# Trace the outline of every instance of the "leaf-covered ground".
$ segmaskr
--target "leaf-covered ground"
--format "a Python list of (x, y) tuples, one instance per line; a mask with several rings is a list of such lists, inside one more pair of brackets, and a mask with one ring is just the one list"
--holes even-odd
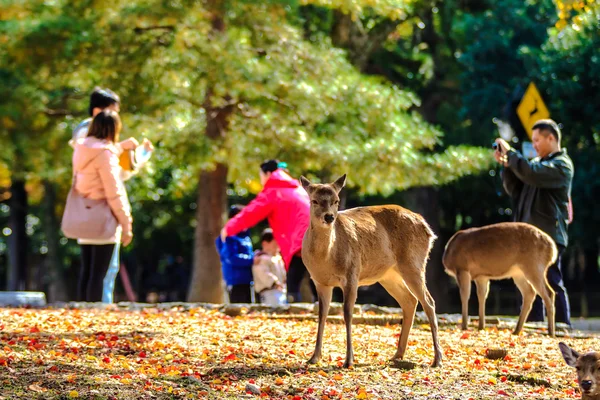
[[(265, 315), (230, 317), (218, 311), (196, 308), (188, 311), (148, 309), (140, 311), (64, 309), (0, 309), (0, 399), (34, 399), (79, 398), (102, 399), (240, 398), (313, 399), (375, 399), (428, 398), (445, 399), (520, 398), (578, 398), (575, 371), (564, 364), (557, 346), (559, 340), (549, 338), (540, 331), (528, 331), (515, 338), (508, 329), (489, 328), (485, 331), (462, 332), (454, 326), (441, 326), (440, 339), (445, 356), (443, 368), (434, 369), (427, 366), (432, 360), (431, 334), (427, 325), (415, 325), (411, 333), (406, 359), (417, 364), (413, 369), (401, 369), (387, 361), (394, 354), (400, 326), (354, 325), (353, 332), (356, 366), (352, 369), (341, 369), (345, 353), (344, 325), (330, 323), (326, 325), (323, 362), (313, 367), (305, 364), (312, 352), (316, 334), (316, 322), (304, 319), (278, 319)], [(567, 337), (562, 339), (579, 350), (600, 349), (599, 338), (576, 339)], [(486, 349), (506, 348), (508, 355), (499, 361), (485, 358)]]

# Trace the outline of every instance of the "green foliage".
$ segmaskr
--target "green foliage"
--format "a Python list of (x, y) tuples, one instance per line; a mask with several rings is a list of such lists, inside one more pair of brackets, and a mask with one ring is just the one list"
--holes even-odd
[(477, 15), (464, 14), (461, 27), (456, 28), (464, 32), (464, 38), (468, 44), (460, 58), (464, 71), (461, 78), (461, 85), (463, 93), (463, 114), (471, 120), (480, 129), (494, 132), (492, 117), (500, 115), (504, 106), (510, 99), (513, 89), (520, 84), (526, 86), (529, 76), (535, 76), (537, 81), (541, 74), (532, 67), (530, 60), (535, 59), (535, 53), (548, 38), (547, 29), (557, 18), (554, 4), (549, 0), (537, 1), (508, 0), (496, 3), (494, 8)]
[(600, 6), (596, 5), (579, 15), (577, 21), (562, 30), (552, 30), (549, 40), (544, 46), (538, 62), (538, 67), (541, 72), (542, 80), (541, 86), (549, 96), (551, 112), (555, 119), (563, 124), (563, 140), (575, 162), (575, 174), (573, 188), (573, 197), (575, 220), (571, 229), (572, 237), (587, 247), (597, 248), (598, 244), (597, 240), (596, 227), (600, 221), (600, 211), (593, 206), (600, 195), (600, 172), (597, 161), (600, 157), (600, 116), (596, 107), (600, 102), (600, 37), (598, 33), (600, 26)]
[[(8, 149), (3, 155), (13, 174), (49, 179), (60, 185), (58, 213), (70, 182), (70, 150), (67, 145), (73, 127), (86, 116), (87, 98), (94, 86), (111, 87), (122, 97), (123, 136), (148, 137), (158, 145), (150, 169), (128, 184), (134, 208), (137, 243), (165, 242), (177, 239), (190, 245), (193, 212), (190, 208), (199, 170), (210, 170), (218, 162), (229, 166), (229, 180), (239, 195), (256, 189), (258, 163), (273, 156), (287, 161), (294, 176), (304, 172), (319, 178), (349, 172), (350, 183), (361, 193), (385, 193), (418, 185), (440, 185), (486, 168), (492, 161), (487, 151), (462, 145), (444, 148), (442, 130), (426, 122), (415, 110), (421, 105), (418, 96), (379, 77), (362, 75), (348, 60), (345, 52), (334, 47), (328, 35), (303, 29), (310, 23), (297, 16), (301, 7), (330, 8), (343, 12), (370, 29), (369, 20), (404, 20), (417, 4), (411, 0), (364, 0), (280, 2), (227, 1), (222, 32), (213, 30), (215, 12), (208, 3), (193, 1), (165, 2), (161, 0), (139, 1), (116, 0), (108, 4), (92, 0), (7, 1), (0, 24), (0, 81), (10, 91), (0, 99), (0, 143)], [(206, 136), (207, 119), (229, 109), (229, 124), (216, 139)], [(170, 232), (178, 226), (186, 226), (180, 237), (156, 232)], [(12, 154), (24, 154), (22, 166), (12, 163)]]

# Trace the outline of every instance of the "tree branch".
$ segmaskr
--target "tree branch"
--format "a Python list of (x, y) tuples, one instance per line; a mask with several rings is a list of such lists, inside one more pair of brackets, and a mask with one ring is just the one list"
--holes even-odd
[(161, 30), (174, 31), (175, 27), (171, 25), (154, 25), (156, 26), (140, 27), (136, 27), (134, 28), (134, 32), (139, 34), (140, 33), (147, 31), (156, 30)]
[(64, 116), (77, 114), (70, 110), (64, 109), (45, 109), (44, 112), (46, 115), (53, 116)]
[(298, 118), (302, 124), (302, 125), (306, 125), (306, 122), (302, 116), (297, 110), (296, 108), (289, 103), (282, 99), (276, 96), (268, 94), (261, 96), (263, 98), (276, 103), (294, 112), (294, 113)]

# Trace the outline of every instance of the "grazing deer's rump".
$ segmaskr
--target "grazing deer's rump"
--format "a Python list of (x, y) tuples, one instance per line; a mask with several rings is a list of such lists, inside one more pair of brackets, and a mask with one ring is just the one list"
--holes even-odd
[(582, 393), (582, 399), (587, 400), (600, 400), (600, 352), (590, 352), (582, 354), (579, 353), (561, 341), (559, 345), (560, 350), (565, 361), (570, 366), (576, 368), (579, 386)]
[(325, 322), (328, 312), (333, 287), (341, 287), (344, 295), (344, 318), (346, 326), (347, 355), (344, 365), (348, 367), (353, 364), (353, 353), (351, 337), (352, 312), (357, 295), (358, 286), (380, 282), (398, 302), (403, 310), (402, 329), (397, 351), (393, 358), (403, 359), (418, 301), (422, 304), (430, 323), (434, 347), (434, 366), (441, 365), (442, 355), (438, 339), (438, 331), (434, 302), (425, 285), (425, 267), (435, 236), (421, 216), (396, 205), (362, 207), (338, 212), (339, 199), (338, 194), (345, 184), (345, 175), (332, 184), (311, 184), (305, 177), (300, 178), (311, 199), (311, 222), (303, 240), (302, 258), (316, 286), (319, 298), (319, 320), (316, 349), (309, 363), (316, 363), (321, 357), (322, 339)]
[(471, 287), (471, 280), (475, 280), (479, 305), (479, 329), (485, 329), (485, 303), (489, 290), (489, 280), (512, 278), (523, 296), (522, 308), (514, 333), (519, 334), (531, 309), (536, 293), (543, 298), (548, 317), (548, 334), (554, 337), (555, 325), (555, 317), (554, 292), (547, 280), (546, 271), (557, 259), (557, 249), (552, 237), (530, 224), (515, 222), (495, 224), (478, 228), (471, 228), (457, 232), (448, 242), (443, 257), (443, 263), (448, 274), (456, 278), (460, 292), (462, 307), (462, 329), (467, 329), (468, 321), (468, 303)]

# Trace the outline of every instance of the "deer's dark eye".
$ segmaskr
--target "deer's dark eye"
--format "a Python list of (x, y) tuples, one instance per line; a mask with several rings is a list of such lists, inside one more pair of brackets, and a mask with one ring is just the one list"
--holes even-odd
[(575, 367), (577, 371), (580, 371), (581, 369), (581, 367), (579, 366), (577, 366)]
[(312, 200), (311, 203), (314, 205), (318, 205), (318, 202), (316, 200)]

